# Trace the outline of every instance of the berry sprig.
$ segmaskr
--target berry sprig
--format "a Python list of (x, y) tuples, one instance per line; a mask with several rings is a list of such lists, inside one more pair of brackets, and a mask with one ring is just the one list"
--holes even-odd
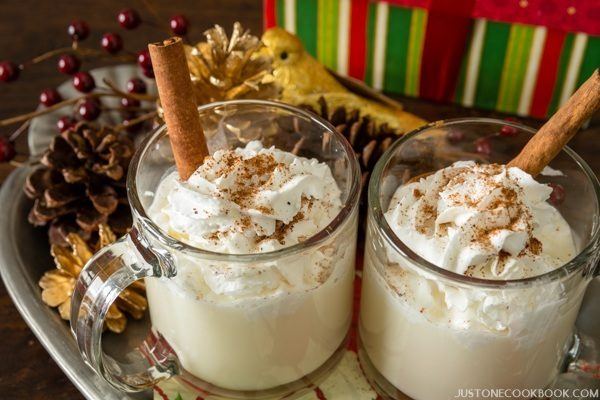
[[(106, 58), (106, 56), (114, 56), (123, 51), (124, 43), (122, 36), (115, 32), (108, 32), (103, 34), (100, 44), (102, 50), (83, 47), (79, 44), (90, 36), (90, 28), (86, 21), (80, 20), (73, 20), (68, 25), (67, 32), (72, 41), (71, 46), (53, 50), (43, 54), (29, 61), (19, 64), (8, 60), (0, 61), (0, 82), (8, 83), (18, 79), (22, 71), (30, 66), (58, 56), (58, 68), (59, 72), (70, 75), (78, 72), (81, 65), (81, 58), (88, 57)], [(120, 11), (117, 15), (117, 21), (122, 28), (128, 30), (136, 29), (144, 22), (135, 9), (128, 8)], [(122, 55), (116, 58), (119, 61), (132, 62), (137, 56), (137, 61), (145, 76), (153, 77), (152, 65), (145, 49), (135, 54), (131, 53)], [(187, 35), (189, 28), (189, 21), (183, 14), (173, 15), (169, 20), (170, 33), (179, 36)], [(149, 26), (160, 27), (160, 24), (146, 22)]]
[[(146, 82), (137, 77), (131, 77), (123, 91), (109, 81), (97, 82), (87, 70), (82, 69), (82, 65), (92, 60), (109, 60), (128, 63), (135, 62), (139, 66), (141, 74), (148, 78), (154, 78), (154, 73), (150, 57), (147, 49), (131, 52), (125, 49), (123, 37), (118, 32), (105, 32), (101, 38), (99, 48), (86, 47), (81, 44), (90, 36), (90, 27), (86, 21), (77, 19), (70, 22), (66, 29), (72, 45), (49, 51), (30, 60), (20, 63), (8, 60), (0, 61), (0, 84), (18, 81), (26, 71), (35, 65), (55, 58), (58, 72), (70, 76), (72, 85), (81, 95), (74, 98), (64, 99), (56, 88), (46, 88), (39, 94), (39, 102), (41, 106), (38, 110), (10, 118), (0, 120), (0, 127), (18, 123), (23, 124), (8, 137), (0, 137), (0, 163), (7, 162), (15, 158), (14, 140), (22, 133), (26, 131), (32, 119), (68, 106), (73, 107), (73, 115), (61, 118), (57, 124), (57, 129), (62, 132), (73, 127), (78, 120), (93, 121), (100, 117), (103, 111), (120, 111), (123, 117), (122, 122), (114, 129), (134, 132), (140, 128), (143, 122), (153, 119), (157, 114), (156, 109), (142, 108), (142, 101), (156, 102), (157, 98), (147, 94)], [(117, 23), (123, 30), (134, 30), (143, 24), (163, 30), (174, 35), (185, 36), (189, 29), (189, 20), (183, 15), (174, 15), (168, 20), (168, 24), (162, 25), (159, 17), (151, 3), (143, 2), (156, 22), (143, 20), (137, 10), (130, 8), (120, 10), (116, 16)], [(100, 100), (105, 97), (120, 97), (120, 108), (106, 108)]]
[[(491, 134), (487, 136), (478, 138), (473, 141), (475, 152), (483, 156), (489, 156), (493, 153), (492, 138), (499, 137), (509, 138), (517, 136), (519, 132), (517, 128), (509, 124), (502, 126), (498, 132)], [(454, 129), (450, 129), (446, 135), (446, 139), (453, 144), (457, 144), (466, 140), (467, 138), (464, 132)], [(508, 122), (516, 122), (514, 118), (509, 117), (505, 119)]]

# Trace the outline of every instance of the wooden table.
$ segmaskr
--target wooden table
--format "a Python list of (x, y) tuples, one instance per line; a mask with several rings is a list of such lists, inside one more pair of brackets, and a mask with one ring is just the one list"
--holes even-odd
[[(86, 20), (91, 25), (92, 33), (88, 41), (92, 44), (98, 43), (101, 34), (110, 31), (123, 33), (126, 48), (135, 51), (144, 47), (147, 39), (158, 40), (164, 35), (145, 26), (136, 31), (124, 32), (118, 28), (115, 15), (126, 4), (115, 0), (91, 1), (60, 1), (21, 0), (0, 3), (0, 59), (23, 61), (60, 46), (69, 45), (65, 27), (71, 19), (78, 18)], [(11, 301), (3, 284), (0, 284), (0, 373), (0, 398), (13, 399), (78, 399), (83, 398), (45, 351), (21, 318)], [(229, 29), (235, 20), (239, 20), (254, 33), (261, 32), (261, 0), (242, 0), (171, 0), (157, 2), (156, 11), (166, 19), (176, 13), (185, 13), (192, 22), (190, 38), (199, 40), (203, 31), (215, 23), (221, 24)], [(20, 81), (7, 85), (0, 85), (0, 119), (32, 110), (37, 105), (39, 92), (45, 88), (57, 85), (65, 79), (56, 71), (55, 62), (48, 62), (24, 72)], [(408, 110), (429, 120), (470, 116), (506, 117), (502, 114), (433, 103), (415, 99), (398, 98)], [(580, 133), (572, 143), (572, 147), (591, 165), (594, 171), (600, 172), (600, 121), (594, 120), (588, 129)], [(537, 127), (544, 121), (520, 119), (524, 123)], [(25, 139), (20, 139), (17, 149), (22, 153), (26, 152)], [(137, 8), (147, 16), (141, 3), (132, 1), (129, 5)], [(9, 171), (6, 167), (0, 167), (0, 182)], [(9, 134), (12, 130), (0, 128), (0, 134)]]

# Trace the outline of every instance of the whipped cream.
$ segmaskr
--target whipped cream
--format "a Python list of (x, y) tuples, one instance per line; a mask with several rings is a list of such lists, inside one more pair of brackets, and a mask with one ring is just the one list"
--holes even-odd
[(456, 273), (479, 278), (508, 280), (526, 278), (543, 274), (561, 266), (575, 256), (576, 250), (570, 227), (557, 210), (547, 202), (553, 189), (547, 185), (538, 183), (530, 175), (519, 169), (494, 164), (490, 165), (477, 164), (472, 161), (460, 161), (418, 181), (399, 187), (393, 197), (384, 217), (396, 235), (415, 252), (433, 264)]
[(329, 166), (314, 159), (308, 159), (274, 148), (264, 148), (260, 141), (252, 141), (244, 148), (217, 151), (204, 162), (187, 181), (181, 181), (175, 171), (162, 181), (152, 207), (153, 220), (172, 236), (198, 248), (229, 254), (258, 253), (272, 251), (302, 242), (326, 227), (341, 210), (340, 191), (333, 177)]
[[(175, 171), (161, 181), (150, 209), (151, 219), (171, 236), (198, 248), (226, 254), (242, 254), (267, 252), (291, 246), (306, 240), (326, 227), (342, 209), (341, 193), (328, 165), (317, 160), (304, 158), (272, 147), (267, 149), (258, 141), (252, 141), (243, 148), (220, 150), (209, 156), (187, 181), (181, 181)], [(289, 257), (268, 263), (259, 262), (251, 266), (214, 262), (197, 263), (192, 260), (178, 259), (178, 276), (172, 281), (192, 290), (196, 296), (222, 301), (229, 301), (252, 297), (259, 298), (294, 291), (314, 288), (323, 283), (332, 273), (338, 260), (346, 259), (347, 254), (336, 254), (337, 250), (324, 248), (301, 257)]]

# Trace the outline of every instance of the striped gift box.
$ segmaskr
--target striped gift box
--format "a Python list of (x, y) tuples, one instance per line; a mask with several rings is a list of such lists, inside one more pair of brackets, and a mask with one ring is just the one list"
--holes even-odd
[(392, 0), (386, 1), (352, 0), (265, 0), (265, 27), (279, 25), (299, 35), (309, 52), (330, 68), (341, 74), (361, 79), (376, 89), (441, 101), (453, 101), (469, 107), (476, 107), (541, 118), (552, 114), (600, 64), (600, 2), (596, 0), (509, 0), (503, 1), (481, 0)]

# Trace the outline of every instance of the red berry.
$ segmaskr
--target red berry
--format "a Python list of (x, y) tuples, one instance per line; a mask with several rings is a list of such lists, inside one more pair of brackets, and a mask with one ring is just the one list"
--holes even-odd
[(75, 56), (71, 54), (66, 54), (59, 57), (58, 64), (58, 70), (62, 73), (71, 75), (75, 73), (80, 69), (81, 63), (79, 59)]
[(549, 202), (555, 206), (557, 206), (564, 202), (565, 196), (566, 196), (566, 192), (563, 186), (559, 184), (553, 183), (549, 183), (548, 185), (553, 189), (552, 193), (551, 193), (549, 198)]
[(88, 25), (85, 21), (81, 20), (74, 20), (69, 24), (68, 29), (68, 33), (71, 37), (73, 41), (81, 41), (87, 38), (89, 35), (90, 30)]
[(128, 29), (134, 29), (139, 26), (141, 20), (139, 15), (136, 10), (129, 8), (120, 11), (117, 16), (117, 19), (121, 27)]
[(75, 125), (77, 121), (73, 118), (66, 116), (62, 116), (57, 122), (57, 126), (59, 130), (61, 133), (69, 129)]
[(40, 103), (47, 107), (49, 107), (62, 101), (63, 99), (59, 92), (55, 89), (46, 89), (41, 92), (40, 97)]
[(13, 143), (7, 138), (5, 137), (0, 137), (0, 163), (2, 163), (7, 162), (11, 160), (15, 157), (16, 153)]
[(447, 139), (452, 143), (458, 143), (464, 140), (465, 139), (465, 135), (463, 131), (452, 129), (447, 134)]
[(154, 74), (153, 68), (142, 68), (142, 74), (148, 78), (154, 78), (155, 75)]
[(127, 82), (126, 87), (128, 92), (131, 93), (144, 94), (147, 90), (145, 82), (142, 79), (138, 78), (132, 78)]
[(186, 34), (188, 30), (189, 23), (186, 17), (182, 15), (174, 15), (170, 20), (170, 27), (174, 34), (177, 35), (182, 36)]
[(92, 91), (95, 87), (95, 81), (93, 77), (87, 72), (77, 72), (73, 77), (73, 84), (76, 89), (81, 92), (86, 93)]
[(137, 60), (138, 64), (143, 70), (148, 69), (152, 69), (152, 65), (149, 50), (145, 49), (137, 53)]
[(0, 64), (0, 81), (5, 82), (10, 82), (15, 80), (19, 77), (20, 70), (18, 65), (11, 61), (2, 61)]
[(500, 131), (500, 135), (506, 137), (513, 137), (517, 135), (518, 133), (518, 129), (512, 126), (507, 125), (503, 125)]
[(105, 33), (102, 37), (101, 41), (101, 45), (104, 50), (111, 54), (118, 53), (123, 47), (123, 41), (120, 35), (116, 33)]
[(121, 105), (125, 108), (133, 108), (140, 107), (141, 104), (139, 100), (131, 98), (123, 97), (121, 100)]
[(84, 119), (89, 121), (94, 120), (98, 118), (101, 112), (100, 104), (96, 101), (92, 99), (86, 99), (79, 103), (77, 110), (80, 116)]
[(483, 137), (476, 140), (474, 141), (477, 153), (479, 153), (485, 155), (490, 155), (492, 151), (492, 146), (490, 141), (488, 137)]

